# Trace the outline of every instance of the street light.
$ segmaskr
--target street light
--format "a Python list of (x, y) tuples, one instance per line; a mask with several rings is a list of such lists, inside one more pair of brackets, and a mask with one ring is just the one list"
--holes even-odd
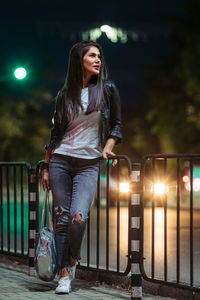
[(22, 67), (19, 67), (15, 69), (14, 74), (14, 75), (16, 79), (21, 80), (25, 78), (27, 74), (27, 73), (26, 69)]

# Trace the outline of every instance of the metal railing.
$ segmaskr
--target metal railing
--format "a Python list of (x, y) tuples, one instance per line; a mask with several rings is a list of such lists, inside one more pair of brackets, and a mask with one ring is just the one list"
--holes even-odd
[[(127, 172), (126, 181), (130, 182), (131, 170), (131, 162), (129, 158), (125, 156), (117, 156), (114, 158), (113, 156), (112, 160), (117, 159), (117, 165), (115, 170), (115, 174), (116, 190), (113, 191), (114, 196), (110, 188), (111, 186), (111, 169), (113, 169), (109, 163), (106, 164), (106, 192), (105, 215), (105, 244), (101, 246), (100, 239), (101, 228), (100, 224), (101, 204), (101, 172), (99, 172), (99, 176), (98, 180), (96, 196), (96, 206), (95, 210), (96, 218), (96, 224), (92, 223), (91, 218), (89, 218), (87, 225), (87, 257), (86, 255), (87, 266), (81, 268), (94, 269), (98, 270), (102, 269), (107, 272), (115, 273), (123, 275), (127, 275), (130, 270), (130, 260), (128, 259), (128, 255), (130, 251), (130, 242), (128, 238), (129, 233), (130, 215), (129, 205), (130, 201), (130, 194), (126, 197), (125, 202), (126, 202), (125, 206), (127, 210), (127, 221), (123, 221), (127, 223), (127, 232), (123, 232), (127, 237), (128, 244), (126, 258), (124, 254), (124, 258), (127, 262), (123, 271), (120, 265), (120, 259), (121, 255), (120, 250), (120, 239), (122, 234), (120, 230), (121, 224), (120, 214), (121, 214), (120, 200), (125, 200), (121, 199), (120, 195), (121, 169), (121, 162), (125, 161), (127, 165)], [(90, 261), (91, 251), (90, 234), (91, 230), (91, 226), (96, 226), (96, 263), (91, 265)], [(115, 217), (111, 215), (112, 210), (111, 206), (116, 208), (116, 221), (114, 231), (114, 233), (111, 227), (111, 219)], [(105, 260), (100, 264), (100, 249), (105, 248)], [(115, 249), (110, 247), (110, 241), (112, 236), (113, 239), (113, 233), (116, 238), (116, 242)], [(115, 256), (115, 266), (114, 269), (110, 260), (110, 256)]]
[[(100, 169), (96, 194), (87, 224), (86, 236), (83, 243), (82, 261), (78, 268), (110, 274), (117, 274), (121, 276), (131, 274), (132, 299), (141, 299), (142, 295), (141, 276), (148, 281), (161, 283), (199, 292), (200, 264), (200, 217), (200, 154), (183, 154), (163, 155), (146, 155), (141, 164), (133, 164), (127, 156), (117, 156), (110, 158), (119, 160), (117, 166), (113, 168), (110, 163), (100, 162)], [(40, 230), (41, 201), (43, 192), (40, 186), (40, 162), (35, 169), (25, 163), (0, 163), (0, 253), (29, 258), (30, 275), (34, 269), (34, 245), (35, 233)], [(130, 186), (130, 192), (126, 194), (121, 194), (119, 184), (124, 181), (129, 182)]]
[(27, 258), (28, 256), (28, 225), (29, 220), (28, 215), (29, 193), (30, 169), (30, 165), (24, 162), (17, 162), (9, 163), (0, 162), (0, 253), (8, 253), (6, 254)]
[[(128, 237), (130, 234), (130, 209), (130, 193), (120, 193), (120, 182), (130, 182), (132, 165), (130, 160), (127, 156), (119, 155), (111, 158), (107, 164), (102, 160), (99, 164), (99, 173), (96, 193), (87, 223), (87, 227), (82, 249), (82, 259), (79, 266), (82, 269), (102, 271), (122, 275), (127, 275), (130, 270), (130, 261), (129, 257), (130, 247), (130, 242)], [(40, 168), (41, 162), (38, 162), (36, 176), (38, 179), (37, 206), (37, 230), (40, 229), (39, 217), (41, 209), (41, 201), (43, 193), (40, 183), (41, 173)], [(126, 217), (123, 221), (127, 232), (123, 232), (123, 235), (127, 236), (127, 248), (121, 253), (122, 244), (120, 246), (120, 240), (122, 233), (121, 226), (122, 218), (121, 214), (122, 210)], [(115, 158), (117, 161), (117, 165), (112, 167), (111, 163)], [(53, 210), (53, 200), (52, 202), (52, 212)]]
[(144, 157), (141, 168), (141, 180), (140, 184), (141, 190), (141, 198), (143, 205), (143, 216), (142, 214), (143, 230), (142, 252), (144, 258), (141, 262), (140, 266), (142, 275), (145, 280), (162, 283), (188, 289), (195, 291), (199, 291), (200, 281), (199, 283), (200, 273), (199, 265), (200, 257), (199, 249), (200, 231), (200, 224), (199, 220), (200, 210), (200, 154), (175, 154), (167, 155), (157, 154), (155, 155), (148, 155)]
[[(130, 193), (122, 194), (119, 191), (121, 181), (129, 182), (131, 177), (131, 160), (126, 156), (117, 156), (112, 158), (118, 161), (117, 165), (114, 169), (111, 165), (112, 159), (107, 163), (101, 161), (99, 165), (100, 170), (99, 174), (96, 194), (87, 225), (86, 236), (84, 242), (84, 250), (82, 263), (79, 268), (85, 269), (98, 270), (122, 275), (126, 275), (130, 270), (130, 213)], [(40, 168), (41, 163), (40, 161), (35, 169), (25, 162), (0, 162), (0, 253), (5, 254), (29, 258), (30, 275), (34, 273), (34, 245), (35, 235), (40, 229), (40, 221), (43, 191), (40, 187), (40, 179), (41, 175)], [(122, 246), (120, 239), (126, 236), (125, 245)], [(122, 247), (126, 250), (121, 251)], [(123, 228), (123, 233), (120, 229)]]

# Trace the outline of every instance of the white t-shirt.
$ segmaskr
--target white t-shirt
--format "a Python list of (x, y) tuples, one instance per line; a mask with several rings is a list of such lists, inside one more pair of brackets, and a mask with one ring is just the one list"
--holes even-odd
[(70, 156), (87, 159), (92, 159), (97, 158), (102, 156), (102, 152), (99, 143), (99, 130), (100, 118), (101, 116), (100, 111), (96, 112), (96, 111), (91, 113), (87, 115), (85, 113), (87, 109), (88, 103), (88, 88), (86, 88), (81, 90), (81, 100), (83, 108), (83, 112), (80, 108), (80, 113), (78, 117), (69, 123), (66, 134), (64, 136), (60, 144), (54, 149), (53, 153), (55, 153)]

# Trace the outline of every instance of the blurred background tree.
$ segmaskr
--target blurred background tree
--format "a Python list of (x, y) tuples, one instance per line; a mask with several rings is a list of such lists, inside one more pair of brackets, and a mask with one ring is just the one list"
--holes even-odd
[(49, 92), (41, 89), (29, 90), (28, 95), (24, 95), (23, 98), (16, 102), (11, 99), (7, 99), (1, 106), (3, 113), (0, 119), (0, 139), (1, 143), (0, 160), (3, 161), (27, 161), (33, 163), (35, 163), (44, 157), (44, 147), (45, 143), (49, 137), (48, 118), (43, 112), (44, 107), (47, 102), (49, 102), (52, 96)]
[(0, 143), (1, 147), (0, 156), (0, 161), (26, 161), (36, 165), (38, 160), (43, 159), (45, 151), (44, 149), (45, 143), (49, 137), (49, 129), (51, 121), (49, 117), (50, 113), (50, 109), (53, 105), (52, 100), (53, 97), (50, 91), (43, 82), (48, 77), (44, 75), (47, 74), (48, 66), (42, 66), (45, 67), (30, 75), (32, 76), (29, 80), (22, 82), (17, 82), (17, 80), (13, 78), (3, 79), (0, 84), (0, 100), (1, 104), (0, 133)]
[(186, 0), (182, 9), (182, 15), (171, 20), (169, 24), (170, 30), (169, 38), (171, 46), (171, 53), (166, 57), (158, 58), (157, 64), (150, 66), (145, 66), (146, 72), (146, 85), (141, 102), (136, 107), (134, 113), (130, 114), (125, 123), (125, 138), (127, 142), (127, 152), (132, 158), (137, 160), (147, 153), (199, 152), (200, 146), (200, 54), (200, 40), (199, 36), (200, 26), (200, 2), (196, 0), (190, 1)]
[[(175, 17), (168, 22), (169, 34), (169, 39), (171, 50), (168, 56), (158, 58), (156, 64), (143, 66), (145, 71), (146, 83), (142, 97), (135, 107), (123, 107), (123, 143), (116, 148), (116, 153), (126, 154), (134, 160), (140, 160), (146, 153), (199, 152), (200, 146), (200, 62), (200, 40), (199, 36), (200, 24), (200, 2), (196, 0), (185, 0), (183, 3), (182, 12), (179, 17)], [(31, 80), (26, 79), (24, 84), (9, 81), (9, 85), (0, 78), (0, 99), (1, 103), (0, 134), (0, 143), (1, 147), (0, 156), (0, 161), (18, 161), (25, 160), (34, 164), (39, 160), (44, 158), (44, 145), (49, 138), (53, 106), (51, 88), (46, 85), (56, 79), (51, 75), (52, 65), (46, 65), (33, 72)]]

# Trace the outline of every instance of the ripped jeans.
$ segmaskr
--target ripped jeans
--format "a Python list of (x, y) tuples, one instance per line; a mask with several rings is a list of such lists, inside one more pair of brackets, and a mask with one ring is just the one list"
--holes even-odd
[[(49, 171), (49, 179), (53, 197), (56, 224), (55, 227), (55, 239), (57, 254), (57, 263), (58, 271), (70, 265), (70, 257), (76, 259), (80, 259), (80, 249), (83, 238), (89, 211), (96, 189), (99, 167), (99, 159), (84, 159), (73, 157), (57, 154), (53, 154), (50, 160)], [(81, 220), (76, 222), (75, 218), (76, 214), (81, 214)]]

